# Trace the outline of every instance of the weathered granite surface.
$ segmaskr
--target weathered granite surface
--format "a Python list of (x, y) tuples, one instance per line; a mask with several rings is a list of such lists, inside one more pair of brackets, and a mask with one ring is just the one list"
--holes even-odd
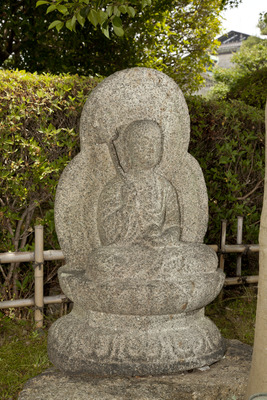
[[(178, 193), (181, 217), (181, 240), (185, 242), (202, 242), (207, 229), (208, 213), (208, 201), (206, 188), (202, 172), (198, 163), (187, 151), (190, 137), (190, 120), (187, 106), (182, 92), (173, 80), (159, 71), (143, 68), (134, 68), (118, 72), (103, 80), (91, 93), (84, 107), (81, 118), (80, 131), (81, 152), (70, 162), (64, 171), (58, 184), (55, 207), (55, 219), (58, 238), (66, 259), (73, 269), (86, 269), (89, 253), (101, 245), (97, 221), (97, 212), (99, 196), (105, 185), (117, 176), (111, 155), (109, 145), (111, 140), (117, 137), (118, 133), (134, 121), (143, 120), (151, 120), (157, 122), (161, 128), (163, 139), (162, 159), (154, 171), (172, 183)], [(125, 167), (122, 136), (116, 139), (116, 148), (120, 158), (121, 165)]]
[(105, 375), (125, 375), (129, 376), (172, 373), (195, 368), (218, 361), (223, 355), (225, 350), (224, 342), (217, 328), (204, 314), (204, 307), (216, 297), (224, 283), (224, 274), (217, 268), (218, 260), (215, 252), (203, 243), (208, 217), (208, 202), (206, 188), (202, 172), (198, 163), (188, 152), (190, 124), (187, 106), (182, 93), (174, 81), (161, 72), (143, 67), (118, 72), (104, 80), (90, 95), (83, 109), (80, 128), (81, 151), (65, 169), (58, 185), (55, 208), (56, 229), (61, 247), (67, 261), (66, 265), (59, 270), (59, 281), (64, 293), (75, 303), (72, 312), (67, 316), (59, 319), (50, 329), (48, 343), (48, 355), (55, 366), (70, 374), (85, 373)]
[(170, 315), (142, 316), (117, 315), (109, 313), (81, 312), (74, 308), (73, 312), (55, 322), (51, 328), (48, 344), (48, 353), (51, 360), (69, 374), (86, 372), (98, 375), (122, 375), (131, 376), (135, 375), (168, 374), (183, 370), (187, 370), (211, 364), (221, 358), (224, 351), (224, 343), (219, 332), (211, 320), (204, 316), (203, 309), (188, 313)]
[(21, 393), (18, 400), (124, 400), (231, 400), (235, 398), (237, 400), (244, 400), (250, 366), (252, 352), (251, 347), (235, 340), (228, 341), (228, 348), (225, 357), (220, 361), (210, 366), (210, 369), (202, 371), (198, 370), (168, 376), (140, 377), (118, 377), (102, 378), (98, 376), (83, 375), (77, 376), (69, 376), (54, 369), (50, 369), (29, 381)]

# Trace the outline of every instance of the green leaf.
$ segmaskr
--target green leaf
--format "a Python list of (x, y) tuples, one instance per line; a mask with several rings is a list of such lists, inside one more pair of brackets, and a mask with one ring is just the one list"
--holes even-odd
[(71, 20), (71, 26), (74, 31), (75, 31), (76, 21), (77, 21), (77, 17), (74, 15)]
[(110, 39), (109, 30), (109, 25), (107, 21), (101, 26), (101, 30), (105, 36), (109, 39)]
[(112, 19), (112, 23), (114, 31), (116, 35), (121, 37), (122, 36), (124, 35), (124, 31), (122, 27), (122, 22), (120, 17), (116, 16)]
[(44, 4), (49, 4), (49, 2), (44, 0), (39, 0), (38, 2), (37, 0), (36, 7), (37, 7)]
[(70, 19), (66, 21), (66, 24), (67, 30), (68, 28), (71, 32), (73, 30), (71, 21), (73, 20)]
[(107, 6), (107, 7), (106, 11), (108, 15), (109, 18), (112, 14), (113, 12), (113, 7), (114, 6), (111, 5)]
[(115, 26), (113, 26), (115, 34), (120, 37), (122, 37), (124, 35), (124, 31), (123, 28), (119, 28)]
[(58, 25), (62, 23), (62, 21), (58, 20), (53, 21), (50, 25), (49, 24), (48, 30), (52, 29)]
[(145, 8), (147, 6), (151, 6), (151, 0), (142, 0), (142, 8)]
[(51, 5), (47, 8), (46, 14), (47, 14), (55, 10), (56, 9), (57, 9), (56, 5), (53, 4)]
[(81, 26), (83, 27), (85, 22), (85, 18), (79, 13), (77, 13), (77, 19)]
[(58, 5), (57, 8), (57, 10), (63, 14), (69, 13), (68, 12), (68, 10), (66, 6), (62, 5)]
[(116, 6), (114, 6), (114, 12), (113, 10), (114, 15), (119, 17), (121, 13), (118, 7)]
[(101, 27), (108, 18), (108, 14), (105, 11), (99, 10), (97, 13), (98, 21), (100, 25)]
[(128, 8), (127, 6), (127, 12), (130, 17), (134, 17), (136, 12), (135, 13), (135, 9), (133, 7), (129, 6)]
[(127, 11), (127, 7), (124, 5), (119, 6), (118, 8), (120, 12), (125, 14)]
[(80, 10), (80, 15), (84, 18), (86, 19), (88, 15), (90, 10), (90, 6), (87, 6), (83, 8)]
[(22, 286), (20, 281), (16, 280), (16, 285), (18, 289), (21, 289)]
[(114, 19), (113, 17), (112, 22), (113, 26), (115, 26), (119, 28), (122, 27), (122, 21), (120, 17), (116, 16), (114, 16)]
[(60, 23), (55, 26), (58, 32), (63, 28), (64, 24), (64, 22), (62, 22)]
[(66, 27), (71, 31), (75, 31), (75, 28), (77, 19), (75, 15), (72, 18), (66, 21)]
[(88, 17), (87, 17), (90, 22), (96, 27), (98, 23), (98, 15), (96, 11), (97, 10), (91, 9), (88, 15)]

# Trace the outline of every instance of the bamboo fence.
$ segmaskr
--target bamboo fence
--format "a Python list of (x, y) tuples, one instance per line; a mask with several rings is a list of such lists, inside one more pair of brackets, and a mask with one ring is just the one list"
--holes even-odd
[[(34, 307), (34, 317), (37, 329), (43, 327), (43, 311), (44, 305), (51, 304), (61, 304), (70, 301), (64, 294), (53, 296), (43, 296), (44, 276), (44, 261), (64, 260), (64, 256), (61, 250), (44, 250), (43, 226), (39, 225), (35, 227), (35, 252), (12, 252), (0, 253), (0, 264), (19, 262), (33, 262), (34, 272), (34, 298), (4, 301), (0, 301), (0, 309), (5, 309), (25, 307)], [(222, 220), (220, 245), (209, 245), (219, 254), (219, 267), (224, 271), (225, 254), (230, 253), (237, 253), (236, 277), (226, 277), (224, 286), (244, 284), (258, 283), (258, 275), (254, 276), (242, 276), (242, 255), (248, 252), (259, 252), (259, 245), (255, 244), (247, 245), (242, 243), (243, 217), (238, 217), (237, 224), (237, 245), (226, 245), (226, 238), (227, 220)]]

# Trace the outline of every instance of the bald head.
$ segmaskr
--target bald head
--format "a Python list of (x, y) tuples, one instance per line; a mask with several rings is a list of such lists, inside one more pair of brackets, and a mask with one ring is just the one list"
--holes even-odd
[(162, 154), (162, 150), (163, 142), (162, 133), (159, 125), (155, 121), (149, 120), (139, 120), (135, 121), (128, 125), (124, 132), (125, 142), (129, 160), (129, 168), (142, 170), (143, 169), (150, 169), (156, 166), (160, 161)]

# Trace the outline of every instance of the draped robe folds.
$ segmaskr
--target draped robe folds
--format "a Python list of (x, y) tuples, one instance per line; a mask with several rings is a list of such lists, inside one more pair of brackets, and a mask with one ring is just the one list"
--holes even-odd
[[(147, 242), (151, 238), (151, 245), (158, 243), (164, 244), (164, 234), (169, 234), (167, 239), (178, 242), (179, 238), (180, 215), (178, 201), (176, 192), (171, 183), (161, 176), (150, 171), (146, 173), (143, 172), (141, 176), (134, 174), (127, 174), (124, 179), (117, 177), (112, 181), (108, 183), (100, 195), (98, 211), (98, 224), (101, 242), (103, 245), (118, 244), (125, 244)], [(170, 233), (170, 228), (172, 228), (172, 236)]]
[[(168, 180), (151, 170), (126, 173), (123, 177), (117, 176), (104, 187), (100, 195), (98, 203), (98, 215), (97, 220), (101, 246), (90, 253), (88, 263), (87, 276), (96, 279), (107, 279), (115, 275), (122, 279), (172, 279), (173, 270), (180, 270), (181, 274), (198, 273), (199, 267), (203, 273), (203, 260), (205, 260), (204, 272), (214, 272), (217, 267), (217, 258), (215, 253), (205, 245), (201, 244), (184, 243), (180, 241), (180, 216), (178, 196), (176, 190)], [(207, 263), (207, 252), (210, 256)]]

